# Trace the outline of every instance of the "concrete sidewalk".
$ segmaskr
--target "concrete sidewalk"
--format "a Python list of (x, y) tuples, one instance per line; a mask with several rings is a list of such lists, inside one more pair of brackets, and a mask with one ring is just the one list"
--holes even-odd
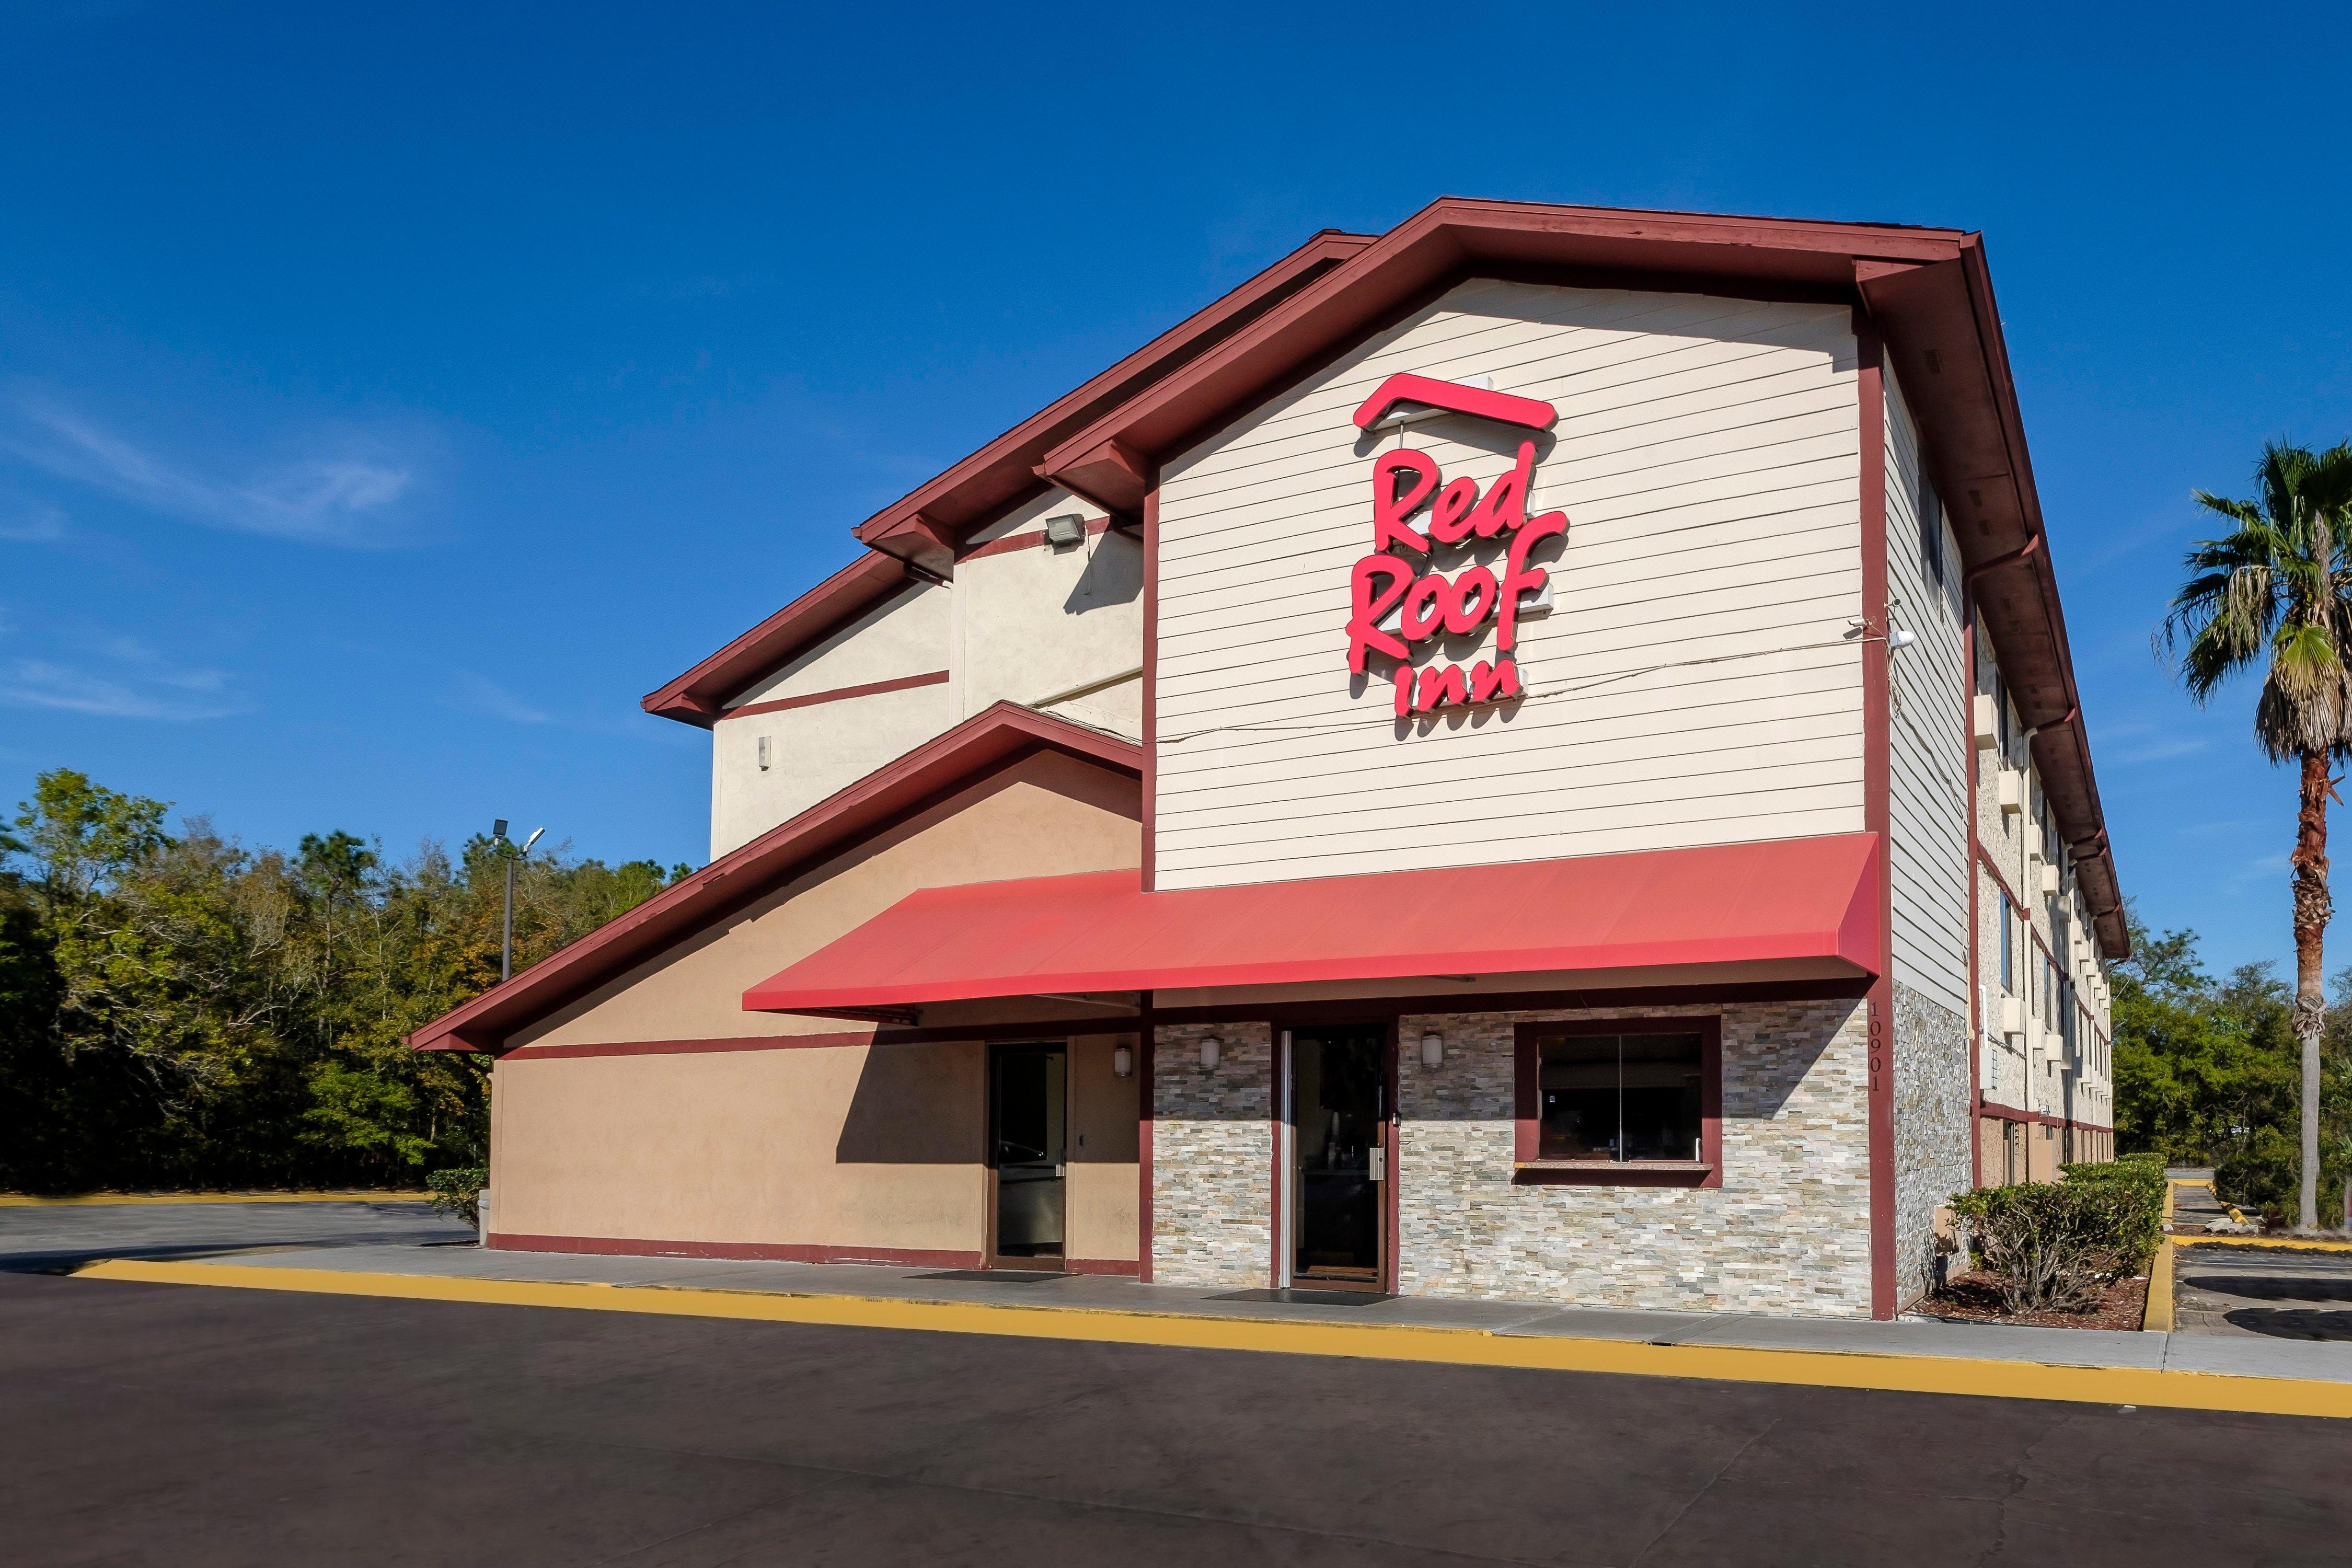
[(1204, 1321), (1465, 1331), (1511, 1339), (1599, 1341), (1627, 1344), (1968, 1361), (2352, 1384), (2352, 1345), (2206, 1335), (1960, 1324), (1916, 1316), (1888, 1322), (1754, 1315), (1568, 1309), (1536, 1302), (1447, 1300), (1425, 1298), (1349, 1299), (1338, 1292), (1290, 1292), (1288, 1300), (1265, 1300), (1270, 1292), (1206, 1290), (1100, 1276), (974, 1278), (970, 1272), (883, 1266), (549, 1254), (445, 1246), (362, 1246), (257, 1250), (207, 1259), (209, 1265), (447, 1279), (730, 1292), (825, 1300), (1134, 1314)]

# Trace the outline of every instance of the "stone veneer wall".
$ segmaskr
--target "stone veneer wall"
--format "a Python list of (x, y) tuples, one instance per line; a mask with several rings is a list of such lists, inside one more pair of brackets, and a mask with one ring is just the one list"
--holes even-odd
[[(1860, 1000), (1457, 1015), (1402, 1019), (1400, 1067), (1400, 1290), (1441, 1297), (1541, 1300), (1582, 1306), (1867, 1316), (1871, 1308), (1865, 1007)], [(1542, 1019), (1705, 1015), (1721, 1013), (1724, 1058), (1723, 1184), (1718, 1190), (1515, 1184), (1514, 1024)], [(1445, 1036), (1443, 1065), (1423, 1068), (1417, 1042), (1427, 1026)], [(1182, 1181), (1157, 1166), (1154, 1184)]]
[[(1263, 1023), (1159, 1027), (1153, 1068), (1152, 1278), (1156, 1283), (1235, 1288), (1264, 1287), (1270, 1280), (1272, 1247), (1272, 1032)], [(1200, 1066), (1199, 1041), (1211, 1034), (1222, 1039), (1219, 1066), (1212, 1070)]]
[(1899, 982), (1892, 986), (1895, 1000), (1893, 1132), (1895, 1191), (1896, 1306), (1905, 1308), (1934, 1285), (1934, 1214), (1953, 1195), (1974, 1186), (1970, 1141), (1972, 1112), (1969, 1077), (1970, 1036), (1968, 1022)]

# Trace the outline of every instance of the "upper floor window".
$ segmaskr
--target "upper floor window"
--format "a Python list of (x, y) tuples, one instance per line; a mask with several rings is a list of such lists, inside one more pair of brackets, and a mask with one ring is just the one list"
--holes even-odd
[(1946, 570), (1943, 548), (1942, 510), (1939, 499), (1922, 473), (1917, 509), (1920, 530), (1920, 547), (1923, 568), (1929, 582), (1940, 587), (1945, 583)]

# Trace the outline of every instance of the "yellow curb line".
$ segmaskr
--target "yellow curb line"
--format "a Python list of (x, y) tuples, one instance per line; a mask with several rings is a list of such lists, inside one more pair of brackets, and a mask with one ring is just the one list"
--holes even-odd
[(2233, 1236), (2215, 1234), (2186, 1233), (2168, 1237), (2174, 1247), (2213, 1246), (2270, 1247), (2340, 1252), (2352, 1252), (2352, 1241), (2268, 1236)]
[(0, 1206), (103, 1206), (163, 1205), (262, 1204), (309, 1202), (425, 1201), (432, 1195), (425, 1192), (353, 1191), (339, 1193), (304, 1192), (269, 1193), (203, 1193), (142, 1194), (103, 1193), (58, 1197), (0, 1194)]
[(2001, 1361), (1503, 1335), (1475, 1330), (1209, 1318), (1086, 1308), (1022, 1307), (591, 1284), (468, 1279), (234, 1265), (108, 1260), (83, 1267), (77, 1278), (401, 1299), (1202, 1349), (1262, 1352), (1479, 1366), (1704, 1378), (1727, 1381), (2330, 1417), (2352, 1417), (2352, 1384)]
[(2142, 1331), (2167, 1333), (2173, 1331), (2175, 1323), (2174, 1279), (2174, 1247), (2159, 1246), (2149, 1267), (2147, 1290), (2145, 1302)]

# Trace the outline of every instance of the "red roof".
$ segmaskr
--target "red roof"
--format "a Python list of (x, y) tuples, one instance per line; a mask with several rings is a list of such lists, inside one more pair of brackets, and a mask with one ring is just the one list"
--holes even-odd
[(1857, 976), (1878, 971), (1876, 837), (1869, 834), (1146, 893), (1131, 870), (923, 889), (744, 994), (745, 1009), (811, 1013), (1021, 995), (1587, 971), (1780, 961), (1822, 961)]
[(906, 816), (1041, 749), (1060, 752), (1140, 778), (1142, 752), (1133, 742), (1039, 711), (1001, 701), (713, 862), (644, 903), (416, 1031), (407, 1041), (415, 1049), (496, 1050), (506, 1037), (699, 931), (705, 930), (787, 881)]

